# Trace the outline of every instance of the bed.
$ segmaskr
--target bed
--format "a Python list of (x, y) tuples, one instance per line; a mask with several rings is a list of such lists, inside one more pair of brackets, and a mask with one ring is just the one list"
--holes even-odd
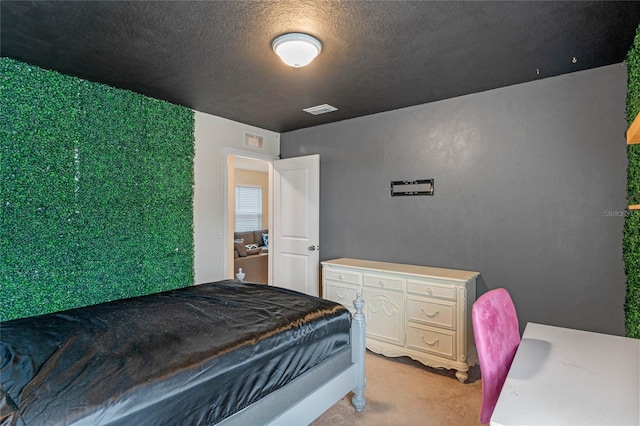
[(1, 387), (0, 424), (5, 425), (99, 425), (185, 425), (308, 424), (345, 395), (353, 391), (352, 401), (357, 412), (365, 406), (364, 387), (365, 326), (361, 299), (354, 302), (356, 312), (353, 316), (342, 305), (282, 288), (228, 280), (122, 300), (45, 315), (8, 321), (0, 324)]

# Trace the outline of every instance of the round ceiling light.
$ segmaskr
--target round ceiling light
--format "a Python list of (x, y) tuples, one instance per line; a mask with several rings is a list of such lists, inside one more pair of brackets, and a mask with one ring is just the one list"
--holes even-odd
[(273, 41), (272, 46), (274, 51), (286, 64), (296, 68), (308, 65), (322, 50), (322, 45), (319, 40), (307, 34), (299, 33), (288, 33), (278, 37)]

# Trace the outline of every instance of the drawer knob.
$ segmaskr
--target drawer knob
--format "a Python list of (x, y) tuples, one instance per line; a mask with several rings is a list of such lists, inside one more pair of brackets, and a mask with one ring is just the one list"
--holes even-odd
[(439, 346), (439, 339), (436, 339), (436, 340), (432, 342), (427, 342), (429, 341), (425, 340), (424, 336), (421, 335), (421, 338), (422, 342), (429, 346)]
[(381, 279), (378, 283), (381, 287), (384, 287), (384, 283)]
[(428, 293), (426, 294), (432, 295), (433, 292), (431, 288), (427, 288), (426, 292)]
[(343, 280), (343, 275), (339, 275), (338, 278), (339, 280)]

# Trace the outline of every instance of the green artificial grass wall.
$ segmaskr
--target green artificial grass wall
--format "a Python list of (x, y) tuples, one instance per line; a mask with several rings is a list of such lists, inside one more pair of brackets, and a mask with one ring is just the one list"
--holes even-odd
[(192, 110), (130, 92), (45, 70), (7, 58), (0, 58), (0, 180), (0, 244), (1, 256), (0, 321), (29, 316), (193, 285), (193, 191), (194, 115)]
[[(625, 270), (627, 281), (627, 290), (624, 307), (625, 311), (627, 337), (640, 338), (640, 212), (632, 211), (625, 220), (623, 247)], [(627, 99), (626, 106), (627, 121), (630, 125), (640, 110), (640, 27), (638, 27), (635, 38), (626, 58), (628, 77)], [(627, 196), (630, 204), (640, 204), (640, 144), (627, 145), (628, 163), (628, 173)]]

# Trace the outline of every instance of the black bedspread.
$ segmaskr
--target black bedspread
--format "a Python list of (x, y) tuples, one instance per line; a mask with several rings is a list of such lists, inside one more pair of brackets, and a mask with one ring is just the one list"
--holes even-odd
[(197, 425), (215, 423), (268, 394), (345, 347), (349, 341), (350, 316), (345, 308), (335, 303), (281, 288), (230, 281), (222, 281), (46, 315), (9, 321), (0, 324), (1, 388), (0, 423), (22, 425), (102, 424)]

